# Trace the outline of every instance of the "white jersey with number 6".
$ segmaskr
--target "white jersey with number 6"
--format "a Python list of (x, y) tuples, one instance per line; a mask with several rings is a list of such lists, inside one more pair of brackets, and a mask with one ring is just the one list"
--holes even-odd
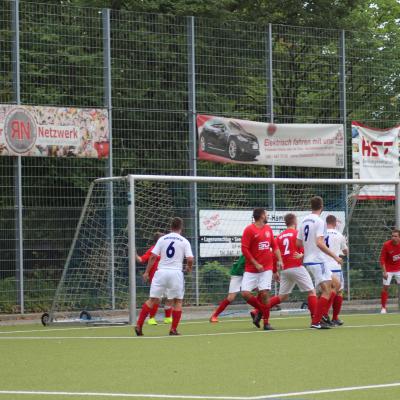
[(160, 257), (160, 261), (158, 265), (158, 270), (166, 269), (181, 270), (183, 269), (183, 262), (185, 257), (193, 257), (191, 246), (188, 240), (179, 234), (174, 232), (172, 232), (161, 237), (157, 242), (155, 246), (152, 250), (152, 253)]
[(324, 263), (326, 260), (325, 254), (318, 248), (317, 243), (317, 238), (323, 236), (325, 239), (327, 231), (326, 228), (326, 223), (318, 215), (314, 214), (310, 214), (304, 218), (304, 219), (301, 223), (298, 235), (298, 239), (303, 242), (304, 251), (304, 255), (303, 264), (312, 263)]
[[(343, 254), (343, 250), (348, 250), (346, 240), (342, 233), (335, 229), (327, 229), (327, 235), (325, 238), (325, 242), (327, 246), (335, 255), (339, 256)], [(341, 270), (341, 265), (332, 258), (327, 255), (326, 265), (332, 270)]]

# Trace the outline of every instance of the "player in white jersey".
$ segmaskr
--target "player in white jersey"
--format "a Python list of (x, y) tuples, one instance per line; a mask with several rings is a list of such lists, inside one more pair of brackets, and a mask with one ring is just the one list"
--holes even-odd
[(299, 247), (304, 247), (304, 252), (303, 265), (307, 267), (313, 276), (315, 282), (315, 286), (320, 288), (321, 295), (318, 300), (315, 313), (312, 319), (311, 328), (320, 329), (327, 329), (331, 326), (321, 320), (323, 315), (329, 310), (329, 300), (331, 296), (332, 274), (330, 270), (326, 267), (326, 256), (333, 258), (340, 264), (343, 262), (341, 258), (335, 255), (326, 245), (324, 240), (326, 235), (326, 223), (320, 218), (323, 208), (323, 199), (318, 196), (311, 198), (311, 211), (313, 212), (304, 218), (300, 226), (297, 242)]
[(159, 239), (154, 247), (145, 272), (143, 275), (144, 282), (148, 281), (150, 271), (158, 256), (160, 257), (158, 268), (151, 283), (149, 299), (143, 304), (135, 329), (137, 336), (143, 336), (142, 327), (147, 316), (155, 305), (159, 303), (160, 299), (167, 290), (170, 296), (173, 300), (172, 323), (169, 335), (179, 335), (177, 329), (182, 313), (182, 302), (184, 295), (183, 261), (186, 257), (187, 263), (186, 272), (191, 272), (193, 264), (193, 255), (189, 241), (181, 235), (183, 228), (183, 219), (176, 217), (171, 221), (171, 232), (163, 236)]
[[(332, 324), (339, 326), (343, 325), (343, 321), (339, 320), (339, 314), (341, 310), (343, 299), (344, 280), (341, 263), (336, 262), (332, 257), (327, 257), (326, 263), (327, 267), (331, 270), (333, 277), (336, 281), (334, 284), (334, 289), (335, 291), (331, 297), (331, 301), (333, 309)], [(348, 249), (346, 239), (338, 229), (337, 231), (337, 218), (333, 215), (328, 215), (326, 219), (327, 227), (327, 235), (325, 238), (325, 243), (334, 254), (338, 256), (343, 255), (348, 255)], [(329, 316), (326, 320), (329, 321)]]

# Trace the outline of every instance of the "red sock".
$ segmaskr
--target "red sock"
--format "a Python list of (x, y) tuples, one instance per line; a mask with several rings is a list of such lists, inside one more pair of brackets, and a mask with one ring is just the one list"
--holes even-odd
[(271, 308), (272, 308), (277, 305), (281, 303), (281, 300), (279, 296), (274, 296), (271, 298), (270, 299), (268, 303), (268, 307)]
[(343, 297), (340, 295), (336, 295), (333, 304), (333, 320), (337, 320), (342, 307)]
[(315, 315), (317, 304), (318, 299), (317, 299), (316, 295), (309, 295), (308, 298), (308, 308), (310, 312), (311, 316), (312, 319), (314, 314)]
[(254, 296), (250, 296), (250, 298), (246, 300), (248, 304), (249, 304), (255, 308), (260, 312), (263, 314), (263, 318), (268, 320), (269, 316), (269, 311), (267, 306), (261, 302)]
[(382, 290), (381, 295), (381, 302), (382, 308), (386, 308), (386, 306), (388, 298), (388, 292), (384, 290)]
[(260, 291), (259, 293), (258, 291), (257, 298), (260, 303), (263, 303), (263, 296)]
[(147, 316), (151, 311), (152, 309), (149, 307), (148, 307), (146, 303), (144, 303), (140, 312), (137, 322), (137, 327), (142, 328), (142, 327)]
[(151, 318), (154, 318), (158, 310), (159, 306), (159, 304), (155, 304), (151, 310), (149, 314), (150, 319)]
[(230, 303), (230, 301), (226, 299), (224, 299), (219, 305), (218, 307), (213, 314), (213, 316), (217, 317), (220, 313), (222, 313), (225, 309)]
[(172, 316), (173, 320), (172, 321), (171, 330), (176, 330), (180, 321), (182, 315), (182, 311), (181, 310), (179, 311), (173, 310), (172, 312)]
[(312, 322), (313, 324), (317, 324), (320, 322), (323, 315), (324, 310), (326, 310), (329, 304), (329, 300), (323, 297), (320, 297), (317, 302), (317, 304), (314, 316), (313, 317)]
[(271, 308), (278, 304), (280, 304), (281, 300), (280, 300), (279, 296), (273, 296), (269, 301), (266, 309), (263, 316), (264, 322), (264, 324), (268, 324), (269, 323), (270, 311)]
[(168, 307), (164, 307), (165, 318), (170, 318), (172, 314), (172, 308), (170, 307), (166, 308)]
[(336, 293), (333, 291), (332, 291), (329, 299), (327, 307), (324, 310), (324, 314), (322, 315), (329, 315), (329, 312), (331, 308), (333, 305), (334, 300), (336, 296)]

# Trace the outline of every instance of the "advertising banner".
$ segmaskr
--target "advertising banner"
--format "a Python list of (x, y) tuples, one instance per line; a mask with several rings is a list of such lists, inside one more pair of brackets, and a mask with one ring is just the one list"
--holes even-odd
[[(358, 179), (399, 179), (399, 174), (399, 126), (386, 129), (380, 129), (368, 127), (357, 122), (352, 122), (352, 149), (353, 171), (353, 178)], [(386, 185), (375, 185), (373, 186), (364, 186), (360, 191), (358, 199), (380, 199), (393, 200), (395, 197), (394, 186)]]
[(237, 162), (251, 164), (331, 168), (344, 168), (344, 132), (342, 124), (273, 124), (204, 115), (197, 115), (198, 139), (198, 156), (200, 160), (206, 160), (215, 162), (228, 163)]
[[(218, 257), (239, 256), (241, 253), (241, 238), (244, 228), (252, 222), (252, 210), (205, 210), (199, 210), (199, 219), (200, 257)], [(289, 211), (268, 211), (268, 223), (276, 236), (286, 228), (284, 221), (284, 217)], [(345, 215), (345, 211), (323, 211), (321, 217), (325, 220), (326, 216), (330, 214), (335, 215), (338, 221), (337, 229), (343, 232), (344, 227)], [(300, 223), (302, 219), (310, 213), (310, 211), (293, 211)]]
[(0, 155), (7, 156), (71, 157), (90, 158), (108, 158), (109, 150), (108, 114), (106, 109), (88, 109), (35, 106), (0, 105)]

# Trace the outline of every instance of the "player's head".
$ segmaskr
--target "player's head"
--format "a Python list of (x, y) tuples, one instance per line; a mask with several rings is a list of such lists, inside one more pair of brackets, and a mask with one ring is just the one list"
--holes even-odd
[(312, 197), (310, 202), (311, 210), (314, 212), (322, 211), (323, 209), (323, 201), (322, 197), (318, 196), (313, 196), (315, 197)]
[(183, 229), (183, 220), (179, 217), (174, 217), (171, 221), (170, 227), (171, 231), (176, 232), (181, 232)]
[(265, 209), (263, 208), (255, 208), (253, 211), (253, 218), (255, 222), (263, 222), (266, 224), (268, 219), (268, 215)]
[(337, 222), (337, 218), (333, 215), (328, 215), (326, 218), (326, 222), (329, 227), (332, 228), (336, 228)]
[(292, 213), (289, 213), (284, 216), (284, 220), (287, 227), (296, 227), (297, 225), (297, 219), (296, 215)]
[(392, 243), (396, 245), (400, 243), (400, 230), (396, 229), (394, 229), (393, 231), (392, 229), (391, 237)]
[(153, 242), (154, 244), (157, 243), (158, 240), (163, 236), (164, 236), (164, 233), (163, 233), (159, 231), (158, 231), (154, 233), (153, 238)]

